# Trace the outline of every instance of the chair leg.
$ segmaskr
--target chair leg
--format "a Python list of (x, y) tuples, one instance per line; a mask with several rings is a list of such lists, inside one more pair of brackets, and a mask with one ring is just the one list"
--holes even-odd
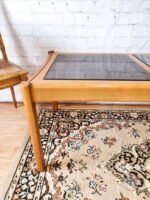
[(10, 88), (13, 101), (14, 107), (17, 108), (17, 103), (14, 90), (13, 86), (11, 87)]
[(52, 107), (53, 111), (58, 111), (58, 102), (54, 101), (53, 103), (52, 101)]

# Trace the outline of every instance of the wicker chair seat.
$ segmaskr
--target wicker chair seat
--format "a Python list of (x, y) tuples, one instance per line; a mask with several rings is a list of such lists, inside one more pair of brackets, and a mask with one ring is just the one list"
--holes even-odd
[(10, 61), (0, 60), (0, 81), (4, 81), (6, 79), (12, 78), (18, 76), (22, 76), (27, 74), (27, 71), (23, 69), (11, 62)]

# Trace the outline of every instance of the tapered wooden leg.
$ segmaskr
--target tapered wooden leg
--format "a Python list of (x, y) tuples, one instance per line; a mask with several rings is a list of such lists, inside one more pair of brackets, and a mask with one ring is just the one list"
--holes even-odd
[(58, 111), (58, 102), (54, 101), (55, 102), (52, 102), (53, 111)]
[(24, 105), (26, 110), (29, 126), (30, 130), (31, 140), (33, 147), (35, 158), (37, 166), (37, 169), (39, 172), (44, 171), (45, 166), (44, 163), (43, 153), (42, 150), (40, 137), (38, 125), (37, 116), (36, 110), (35, 103), (32, 102), (30, 91), (29, 85), (28, 85), (25, 83), (23, 83), (22, 86), (22, 92), (24, 101)]
[(14, 90), (13, 86), (11, 87), (10, 88), (13, 101), (14, 107), (17, 108), (17, 103)]

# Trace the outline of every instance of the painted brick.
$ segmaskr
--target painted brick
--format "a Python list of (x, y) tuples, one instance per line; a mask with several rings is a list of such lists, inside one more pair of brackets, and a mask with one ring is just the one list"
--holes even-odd
[(115, 15), (114, 17), (113, 13), (109, 12), (109, 13), (96, 14), (92, 14), (88, 15), (89, 20), (89, 24), (88, 25), (92, 27), (94, 26), (95, 27), (110, 27), (115, 25)]
[(33, 32), (33, 26), (31, 25), (13, 25), (10, 27), (5, 26), (7, 25), (0, 25), (0, 29), (3, 35), (4, 36), (8, 36), (9, 38), (11, 34), (14, 38), (15, 37), (19, 35), (19, 37), (23, 37), (25, 36), (27, 37), (32, 36)]
[(122, 13), (118, 15), (116, 15), (116, 24), (129, 25), (133, 25), (140, 24), (138, 25), (146, 24), (150, 25), (150, 21), (149, 19), (150, 15), (149, 14), (137, 13), (136, 14), (128, 13), (124, 14), (126, 13)]

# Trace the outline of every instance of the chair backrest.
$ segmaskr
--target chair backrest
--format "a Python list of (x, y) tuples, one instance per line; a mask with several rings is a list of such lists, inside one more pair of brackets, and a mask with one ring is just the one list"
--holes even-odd
[(3, 41), (1, 33), (0, 34), (0, 50), (2, 53), (3, 59), (7, 61), (8, 61), (8, 59), (7, 55)]

